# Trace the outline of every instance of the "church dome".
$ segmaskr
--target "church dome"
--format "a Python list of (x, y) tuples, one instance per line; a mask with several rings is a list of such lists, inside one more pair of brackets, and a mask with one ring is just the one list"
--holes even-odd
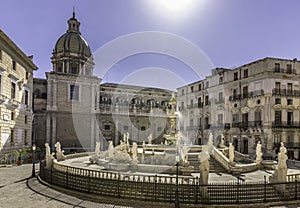
[(75, 13), (73, 13), (73, 17), (68, 20), (68, 23), (69, 27), (66, 33), (61, 36), (57, 41), (55, 45), (55, 47), (53, 51), (53, 54), (66, 53), (72, 53), (76, 54), (80, 56), (90, 57), (92, 53), (90, 47), (87, 42), (82, 36), (79, 30), (80, 23), (75, 17)]

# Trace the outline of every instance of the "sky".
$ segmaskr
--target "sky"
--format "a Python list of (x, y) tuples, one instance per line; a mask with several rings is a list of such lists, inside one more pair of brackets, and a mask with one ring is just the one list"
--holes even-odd
[(34, 62), (39, 68), (34, 77), (45, 78), (45, 72), (52, 71), (51, 57), (54, 46), (59, 37), (67, 31), (67, 21), (72, 15), (73, 6), (75, 7), (76, 17), (81, 23), (80, 32), (89, 44), (94, 54), (95, 62), (95, 74), (103, 79), (103, 82), (111, 82), (152, 86), (172, 89), (199, 80), (210, 74), (210, 70), (215, 67), (233, 68), (266, 57), (271, 57), (291, 59), (296, 58), (300, 59), (300, 29), (299, 25), (300, 15), (300, 1), (296, 0), (157, 0), (49, 0), (43, 1), (37, 0), (0, 0), (1, 5), (0, 22), (0, 28), (28, 55), (34, 55)]

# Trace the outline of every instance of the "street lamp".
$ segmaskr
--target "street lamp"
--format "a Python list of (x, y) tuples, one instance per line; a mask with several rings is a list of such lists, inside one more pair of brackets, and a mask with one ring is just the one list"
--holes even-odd
[(35, 177), (35, 154), (36, 146), (37, 145), (33, 144), (32, 149), (32, 177)]
[(179, 167), (178, 168), (179, 164), (179, 157), (178, 152), (178, 148), (177, 146), (176, 159), (176, 184), (175, 199), (175, 208), (179, 208), (179, 200), (178, 185), (178, 181), (179, 169), (178, 171)]

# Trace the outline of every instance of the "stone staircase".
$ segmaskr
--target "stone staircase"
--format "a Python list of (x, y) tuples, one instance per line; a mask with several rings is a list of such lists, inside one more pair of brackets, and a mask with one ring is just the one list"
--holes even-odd
[[(210, 156), (210, 173), (223, 173), (227, 172), (225, 168), (221, 165), (219, 163), (213, 156)], [(198, 159), (198, 154), (200, 153), (189, 153), (188, 158), (188, 162), (189, 160), (190, 165), (194, 167), (195, 172), (199, 172), (199, 167), (200, 163)]]

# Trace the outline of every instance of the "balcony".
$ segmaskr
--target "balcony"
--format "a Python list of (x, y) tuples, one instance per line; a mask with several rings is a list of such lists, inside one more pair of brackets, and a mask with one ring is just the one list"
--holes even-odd
[(283, 96), (292, 97), (296, 97), (300, 96), (300, 90), (296, 90), (280, 89), (274, 88), (272, 91), (272, 96)]
[(230, 123), (222, 123), (218, 124), (212, 125), (209, 127), (212, 129), (230, 129)]
[(272, 128), (298, 128), (300, 127), (300, 123), (299, 122), (291, 121), (275, 121), (277, 122), (272, 122)]
[(290, 69), (278, 68), (274, 68), (273, 71), (275, 73), (279, 73), (292, 74), (296, 74), (296, 70), (294, 69)]
[(287, 142), (283, 144), (285, 145), (285, 147), (289, 149), (300, 149), (300, 143), (298, 142)]
[(244, 99), (256, 97), (265, 95), (264, 94), (264, 90), (261, 89), (261, 90), (252, 91), (244, 94), (236, 94), (238, 95), (229, 96), (229, 101), (238, 101)]
[(247, 128), (252, 127), (250, 128), (257, 127), (255, 128), (262, 127), (262, 121), (244, 121), (242, 122), (238, 122), (232, 123), (232, 127), (235, 128)]

